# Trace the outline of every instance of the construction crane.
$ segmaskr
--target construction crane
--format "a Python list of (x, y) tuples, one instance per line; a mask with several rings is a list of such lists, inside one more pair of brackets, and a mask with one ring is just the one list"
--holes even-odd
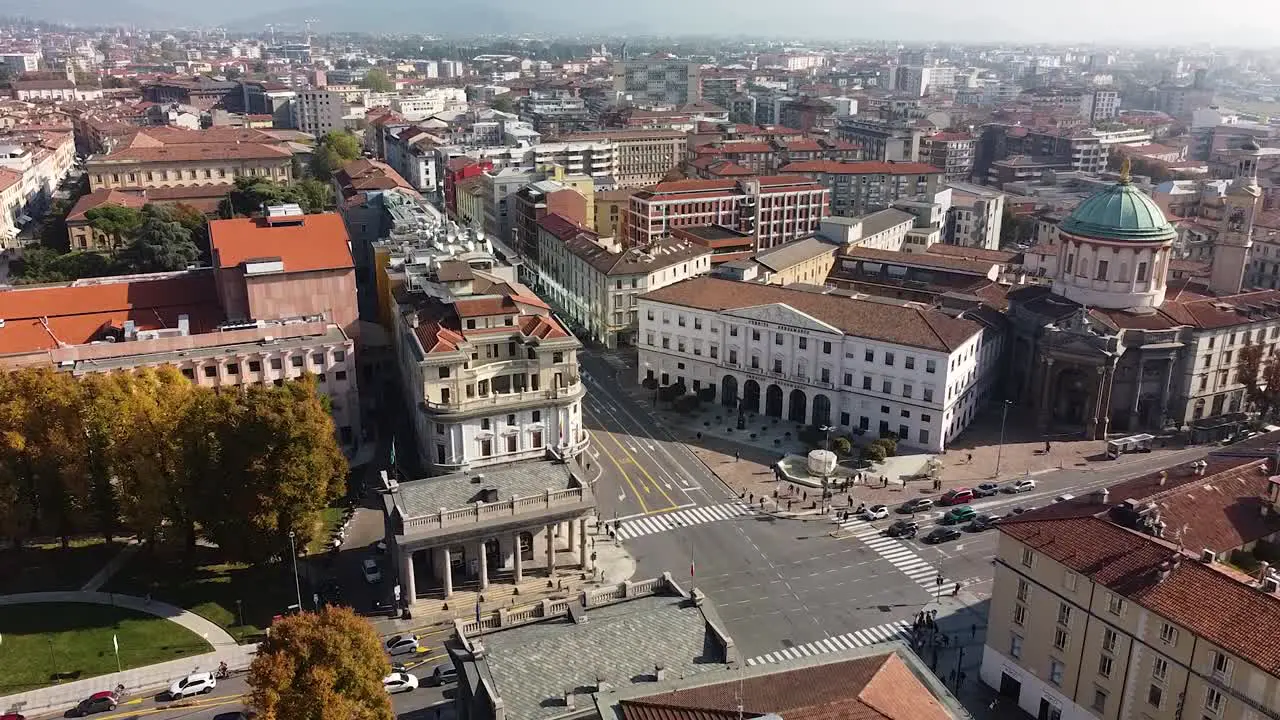
[(275, 27), (277, 27), (269, 22), (265, 26), (270, 33), (270, 41), (273, 46), (276, 45)]
[(318, 22), (318, 20), (313, 18), (308, 19), (304, 20), (306, 43), (310, 46), (312, 37), (311, 28), (312, 23)]

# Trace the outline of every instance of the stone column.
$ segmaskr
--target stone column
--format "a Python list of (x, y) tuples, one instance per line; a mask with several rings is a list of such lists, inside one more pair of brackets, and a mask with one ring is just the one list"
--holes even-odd
[(441, 579), (443, 584), (444, 592), (446, 598), (451, 597), (453, 590), (451, 554), (450, 548), (446, 546), (441, 548), (442, 568), (442, 574)]
[(587, 518), (580, 518), (576, 523), (580, 525), (578, 533), (578, 541), (579, 545), (578, 552), (581, 566), (584, 571), (589, 571), (593, 569), (593, 564), (590, 557), (589, 548), (589, 539), (586, 530)]
[(522, 554), (520, 532), (516, 531), (512, 535), (514, 546), (513, 569), (514, 567), (514, 583), (519, 584), (523, 578)]
[(401, 548), (402, 565), (401, 570), (401, 585), (402, 599), (411, 605), (414, 601), (416, 597), (416, 581), (414, 572), (415, 568), (414, 562), (413, 551), (408, 550)]
[(555, 572), (555, 534), (556, 524), (548, 524), (545, 528), (546, 535), (547, 557), (547, 567), (548, 577), (553, 577)]
[[(1171, 385), (1175, 362), (1173, 358), (1169, 358), (1166, 363), (1163, 392), (1162, 393), (1160, 403), (1160, 429), (1163, 429), (1163, 425), (1168, 419), (1169, 406), (1171, 393)], [(1181, 422), (1177, 423), (1180, 427)]]
[(485, 540), (482, 539), (477, 542), (478, 550), (478, 561), (479, 587), (480, 591), (488, 590), (489, 583), (487, 561), (487, 550)]
[(1086, 432), (1088, 439), (1098, 439), (1101, 435), (1100, 429), (1101, 419), (1105, 413), (1103, 408), (1106, 377), (1105, 366), (1097, 366), (1095, 370), (1097, 375), (1097, 382), (1092, 394), (1092, 398), (1095, 408), (1087, 422)]
[[(577, 550), (577, 529), (578, 521), (574, 520), (567, 521), (568, 528), (567, 545), (571, 553)], [(579, 562), (583, 559), (579, 556)]]
[(1137, 377), (1134, 385), (1132, 405), (1130, 415), (1129, 428), (1130, 432), (1136, 431), (1139, 427), (1140, 423), (1140, 405), (1142, 394), (1142, 384), (1145, 366), (1145, 359), (1140, 357), (1137, 367)]
[(1048, 427), (1052, 412), (1050, 404), (1052, 397), (1052, 387), (1054, 383), (1054, 375), (1053, 370), (1054, 358), (1044, 358), (1040, 375), (1040, 386), (1038, 390), (1038, 400), (1036, 410), (1039, 424), (1042, 430)]
[(1105, 366), (1103, 378), (1103, 392), (1102, 411), (1100, 420), (1102, 428), (1101, 437), (1105, 439), (1110, 430), (1110, 410), (1113, 398), (1114, 380), (1116, 369), (1116, 361), (1114, 358)]

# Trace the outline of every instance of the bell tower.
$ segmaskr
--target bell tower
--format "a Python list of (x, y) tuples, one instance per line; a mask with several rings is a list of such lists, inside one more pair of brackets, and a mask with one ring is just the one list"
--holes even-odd
[(1258, 160), (1261, 155), (1259, 146), (1251, 139), (1240, 149), (1234, 178), (1225, 193), (1223, 213), (1213, 251), (1210, 281), (1210, 289), (1217, 295), (1232, 295), (1241, 291), (1252, 244), (1252, 234), (1258, 203), (1262, 193), (1257, 181)]

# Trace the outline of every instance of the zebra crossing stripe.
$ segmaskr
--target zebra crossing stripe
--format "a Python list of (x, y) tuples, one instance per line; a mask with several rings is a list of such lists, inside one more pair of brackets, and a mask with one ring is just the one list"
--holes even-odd
[(822, 639), (802, 645), (794, 646), (747, 659), (748, 666), (776, 663), (789, 660), (835, 652), (893, 641), (901, 637), (906, 637), (909, 627), (909, 622), (904, 620), (864, 629), (838, 636)]
[(751, 514), (751, 510), (742, 503), (727, 503), (713, 506), (698, 506), (661, 514), (643, 516), (623, 521), (617, 533), (621, 540), (672, 530), (683, 527), (733, 518)]

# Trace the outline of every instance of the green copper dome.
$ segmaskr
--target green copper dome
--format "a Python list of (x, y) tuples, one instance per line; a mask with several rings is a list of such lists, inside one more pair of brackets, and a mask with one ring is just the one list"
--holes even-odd
[(1087, 238), (1126, 241), (1158, 241), (1171, 239), (1176, 236), (1176, 230), (1167, 220), (1161, 210), (1151, 198), (1128, 182), (1123, 180), (1117, 184), (1095, 193), (1079, 205), (1060, 225), (1060, 231)]

